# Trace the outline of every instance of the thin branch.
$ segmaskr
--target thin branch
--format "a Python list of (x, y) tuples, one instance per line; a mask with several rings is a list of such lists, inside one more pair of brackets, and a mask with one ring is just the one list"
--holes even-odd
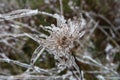
[(60, 4), (60, 10), (61, 14), (60, 12), (61, 16), (63, 16), (63, 5), (62, 0), (59, 0)]
[(34, 64), (43, 52), (45, 49), (45, 48), (40, 45), (40, 47), (39, 45), (33, 53), (31, 60), (31, 65), (35, 65)]
[(0, 14), (0, 22), (6, 20), (12, 20), (18, 18), (26, 17), (29, 16), (38, 15), (39, 14), (48, 16), (58, 19), (54, 14), (51, 14), (46, 12), (35, 10), (26, 9), (22, 9), (20, 10), (16, 10), (6, 14)]

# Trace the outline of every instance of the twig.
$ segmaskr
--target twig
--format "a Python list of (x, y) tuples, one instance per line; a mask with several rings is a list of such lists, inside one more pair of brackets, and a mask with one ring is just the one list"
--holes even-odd
[(60, 12), (61, 16), (63, 16), (63, 7), (62, 0), (59, 0), (60, 4), (60, 10), (61, 14)]

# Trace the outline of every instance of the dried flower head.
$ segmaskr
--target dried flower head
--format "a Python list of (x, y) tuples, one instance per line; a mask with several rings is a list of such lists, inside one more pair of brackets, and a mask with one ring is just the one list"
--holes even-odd
[(69, 52), (70, 49), (74, 46), (73, 43), (74, 41), (78, 40), (85, 34), (85, 30), (84, 30), (86, 23), (84, 19), (76, 20), (70, 20), (70, 18), (67, 22), (61, 23), (60, 24), (60, 25), (56, 27), (55, 25), (51, 25), (51, 27), (47, 27), (48, 31), (50, 32), (50, 36), (44, 40), (43, 45), (44, 43), (44, 46), (50, 50), (59, 52), (60, 53), (62, 51), (67, 52), (65, 51)]

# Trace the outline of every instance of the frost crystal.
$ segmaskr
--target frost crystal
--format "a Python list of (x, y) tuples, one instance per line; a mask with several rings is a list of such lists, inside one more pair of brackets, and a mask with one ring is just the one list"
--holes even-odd
[(56, 27), (57, 26), (53, 25), (52, 26), (47, 28), (47, 29), (49, 28), (50, 36), (43, 41), (43, 45), (47, 48), (53, 51), (55, 51), (59, 52), (64, 51), (66, 53), (68, 53), (70, 49), (74, 46), (73, 43), (74, 41), (79, 40), (85, 33), (85, 29), (84, 31), (86, 23), (84, 19), (78, 20), (71, 20), (69, 19), (68, 21), (64, 23), (60, 23), (60, 25)]

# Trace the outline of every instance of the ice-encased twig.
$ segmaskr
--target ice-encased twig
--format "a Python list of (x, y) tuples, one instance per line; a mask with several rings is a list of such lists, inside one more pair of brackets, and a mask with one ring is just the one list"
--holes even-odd
[(26, 9), (22, 9), (20, 10), (16, 10), (6, 14), (0, 14), (0, 22), (6, 20), (12, 20), (18, 18), (26, 17), (29, 16), (38, 15), (39, 14), (49, 16), (53, 18), (59, 19), (56, 15), (58, 14), (52, 14), (45, 12), (36, 10)]
[(31, 61), (31, 65), (35, 65), (34, 64), (43, 52), (45, 49), (45, 48), (40, 45), (41, 46), (38, 46), (35, 50), (32, 55)]

